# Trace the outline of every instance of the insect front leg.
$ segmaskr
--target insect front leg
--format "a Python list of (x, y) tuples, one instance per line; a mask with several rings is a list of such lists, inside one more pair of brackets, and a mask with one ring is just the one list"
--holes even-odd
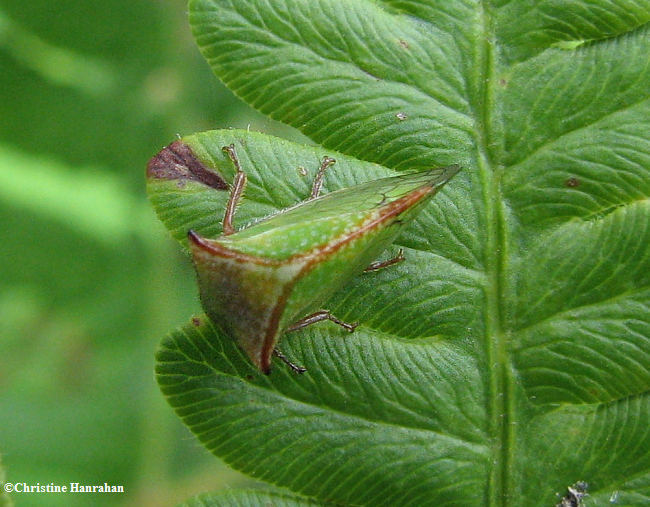
[(322, 182), (324, 174), (327, 168), (335, 164), (336, 160), (330, 157), (326, 156), (322, 160), (321, 164), (318, 170), (312, 186), (312, 190), (309, 199), (314, 199), (318, 197), (322, 186)]
[(397, 255), (394, 257), (385, 261), (376, 261), (370, 264), (363, 272), (371, 272), (376, 271), (401, 262), (405, 260), (403, 249), (400, 248)]
[(244, 190), (247, 180), (246, 174), (243, 171), (236, 153), (234, 144), (231, 144), (222, 148), (222, 151), (226, 153), (234, 164), (236, 171), (229, 199), (225, 211), (223, 223), (223, 234), (228, 235), (233, 234), (235, 230), (232, 223), (236, 208)]

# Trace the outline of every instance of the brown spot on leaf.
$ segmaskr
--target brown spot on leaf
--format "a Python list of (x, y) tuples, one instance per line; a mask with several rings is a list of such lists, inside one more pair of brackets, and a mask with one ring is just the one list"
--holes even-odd
[(193, 325), (196, 327), (200, 327), (201, 325), (201, 321), (199, 318), (195, 317), (194, 316), (191, 320)]
[(410, 47), (408, 42), (402, 39), (400, 39), (399, 42), (400, 46), (401, 46), (405, 49), (409, 49), (409, 47)]
[(565, 186), (572, 188), (578, 187), (580, 185), (580, 181), (577, 178), (573, 177), (569, 177), (565, 182)]
[(218, 190), (226, 190), (229, 188), (227, 183), (215, 172), (207, 168), (196, 156), (188, 145), (180, 141), (175, 141), (163, 149), (148, 162), (147, 169), (147, 177), (150, 178), (170, 180), (178, 180), (179, 184), (187, 180), (195, 181)]

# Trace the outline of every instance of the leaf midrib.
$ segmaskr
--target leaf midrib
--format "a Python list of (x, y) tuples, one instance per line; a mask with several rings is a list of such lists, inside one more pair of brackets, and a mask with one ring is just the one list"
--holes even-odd
[(486, 275), (485, 342), (489, 392), (488, 423), (489, 433), (492, 437), (492, 463), (487, 490), (487, 505), (508, 505), (508, 493), (511, 489), (509, 473), (514, 457), (514, 426), (511, 422), (514, 411), (513, 379), (507, 348), (507, 333), (504, 328), (503, 311), (502, 307), (507, 286), (506, 280), (507, 268), (507, 248), (508, 242), (504, 201), (501, 190), (503, 173), (498, 160), (502, 154), (498, 148), (490, 150), (490, 145), (502, 146), (503, 139), (501, 135), (500, 120), (494, 113), (496, 92), (495, 85), (499, 79), (496, 63), (497, 55), (490, 41), (495, 41), (494, 17), (493, 10), (488, 3), (480, 3), (482, 30), (478, 37), (476, 47), (477, 71), (475, 75), (477, 92), (476, 127), (477, 165), (486, 215), (485, 267)]

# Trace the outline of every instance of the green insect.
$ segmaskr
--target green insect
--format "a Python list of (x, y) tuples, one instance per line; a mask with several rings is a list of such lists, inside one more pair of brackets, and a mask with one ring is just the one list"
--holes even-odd
[(310, 197), (297, 205), (272, 215), (238, 231), (232, 225), (234, 213), (246, 185), (246, 176), (240, 164), (233, 144), (223, 148), (235, 166), (236, 172), (223, 222), (223, 234), (214, 239), (206, 239), (190, 229), (188, 236), (193, 260), (197, 274), (202, 305), (210, 319), (236, 341), (258, 368), (265, 373), (270, 373), (272, 355), (276, 355), (299, 374), (306, 370), (290, 362), (276, 347), (283, 334), (323, 320), (333, 321), (351, 332), (357, 325), (343, 322), (321, 308), (322, 304), (353, 277), (365, 271), (377, 270), (404, 260), (401, 249), (396, 258), (381, 262), (373, 262), (394, 240), (403, 227), (416, 216), (430, 198), (459, 171), (458, 165), (381, 179), (319, 196), (324, 173), (336, 160), (324, 156), (314, 181)]

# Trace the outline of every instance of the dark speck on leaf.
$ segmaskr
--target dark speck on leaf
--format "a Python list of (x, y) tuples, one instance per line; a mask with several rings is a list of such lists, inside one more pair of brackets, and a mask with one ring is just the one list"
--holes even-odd
[(410, 46), (409, 46), (408, 42), (400, 38), (399, 43), (403, 48), (408, 49), (409, 49)]
[(249, 374), (247, 376), (246, 374), (246, 379), (249, 380), (249, 381), (254, 379), (254, 376)]
[(498, 79), (500, 80), (498, 82), (500, 86), (505, 87), (506, 87), (508, 83), (506, 79)]
[(195, 317), (193, 318), (192, 319), (192, 324), (197, 327), (201, 326), (201, 320), (199, 318)]
[(580, 181), (577, 178), (573, 177), (569, 177), (565, 182), (565, 186), (567, 187), (574, 188), (579, 186), (580, 185)]
[(556, 507), (581, 507), (584, 505), (583, 498), (587, 495), (588, 483), (580, 481), (567, 488), (567, 492), (560, 502), (556, 504)]

